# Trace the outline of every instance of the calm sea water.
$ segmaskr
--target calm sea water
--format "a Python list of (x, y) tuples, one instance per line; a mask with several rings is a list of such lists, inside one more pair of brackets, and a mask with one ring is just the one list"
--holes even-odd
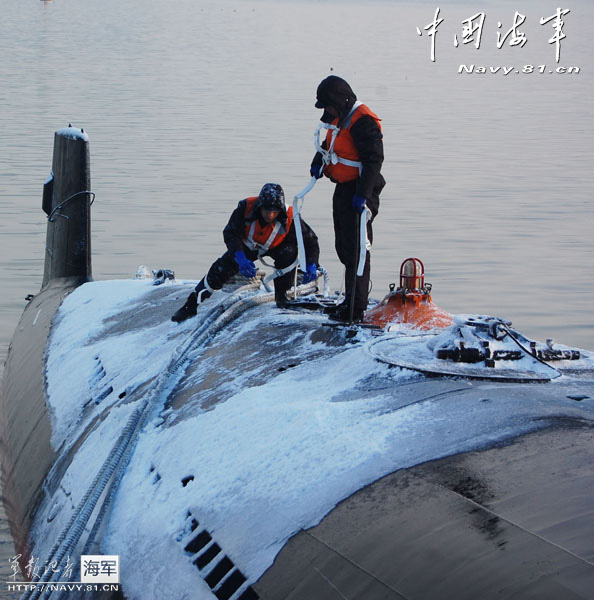
[[(0, 262), (3, 280), (0, 301), (0, 357), (2, 362), (27, 294), (38, 291), (42, 278), (46, 222), (41, 209), (41, 186), (51, 167), (54, 131), (71, 123), (86, 130), (91, 139), (92, 187), (97, 197), (93, 210), (93, 270), (96, 279), (131, 277), (140, 264), (174, 269), (179, 278), (200, 278), (223, 249), (221, 231), (238, 200), (257, 193), (264, 181), (280, 182), (290, 198), (308, 183), (314, 131), (321, 113), (313, 107), (317, 83), (329, 73), (341, 74), (384, 121), (386, 185), (376, 226), (372, 265), (373, 297), (382, 298), (406, 256), (422, 258), (436, 303), (449, 311), (494, 314), (510, 319), (519, 330), (540, 340), (550, 336), (564, 343), (593, 349), (594, 237), (594, 136), (592, 103), (594, 6), (589, 0), (571, 0), (564, 24), (560, 62), (556, 63), (553, 26), (539, 21), (556, 13), (557, 3), (537, 1), (379, 2), (310, 1), (102, 0), (4, 0), (0, 13)], [(320, 181), (305, 200), (304, 216), (321, 238), (323, 264), (329, 269), (334, 289), (340, 287), (342, 272), (333, 249), (329, 182)], [(485, 16), (480, 46), (453, 43), (462, 32), (462, 21), (483, 10)], [(526, 36), (527, 44), (497, 48), (497, 34), (506, 35), (518, 10), (527, 18), (517, 30)], [(437, 5), (442, 19), (435, 38), (435, 62), (430, 61), (431, 39), (424, 27), (433, 20)], [(487, 68), (487, 73), (458, 73), (461, 65)], [(549, 73), (559, 68), (580, 67), (580, 73)]]

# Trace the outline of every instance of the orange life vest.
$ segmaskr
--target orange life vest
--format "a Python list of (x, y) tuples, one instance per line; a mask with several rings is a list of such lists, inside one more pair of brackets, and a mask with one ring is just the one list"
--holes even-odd
[[(324, 174), (336, 182), (342, 183), (355, 180), (360, 175), (362, 167), (359, 156), (350, 131), (351, 127), (363, 116), (369, 116), (373, 118), (381, 129), (380, 118), (364, 104), (359, 104), (339, 129), (332, 145), (332, 139), (334, 134), (332, 129), (328, 130), (326, 137), (326, 147), (330, 152), (330, 163), (325, 165), (323, 170)], [(337, 127), (338, 121), (338, 117), (331, 124)]]
[[(293, 219), (293, 210), (290, 206), (287, 211), (286, 227), (277, 220), (271, 223), (266, 223), (263, 227), (260, 223), (260, 219), (257, 216), (252, 222), (248, 222), (245, 227), (244, 242), (246, 246), (253, 250), (257, 250), (260, 255), (264, 254), (268, 250), (277, 246), (282, 242), (289, 232)], [(248, 217), (253, 213), (258, 198), (258, 196), (246, 198), (245, 216)]]

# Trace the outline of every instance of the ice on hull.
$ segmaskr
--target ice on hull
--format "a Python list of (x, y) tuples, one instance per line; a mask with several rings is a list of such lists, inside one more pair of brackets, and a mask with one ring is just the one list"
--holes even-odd
[[(219, 292), (199, 308), (198, 316), (177, 326), (169, 318), (194, 286), (168, 281), (157, 288), (148, 281), (86, 282), (90, 277), (90, 179), (87, 135), (71, 128), (57, 133), (52, 177), (46, 182), (43, 205), (49, 218), (45, 286), (26, 308), (10, 348), (3, 385), (3, 470), (8, 513), (23, 568), (30, 558), (47, 561), (86, 554), (119, 554), (123, 592), (128, 599), (276, 599), (497, 597), (590, 598), (594, 584), (591, 476), (594, 383), (591, 352), (538, 383), (510, 383), (453, 377), (433, 378), (405, 367), (418, 368), (414, 333), (402, 327), (401, 336), (378, 342), (372, 330), (328, 328), (323, 314), (294, 312), (260, 304), (264, 297), (254, 289), (240, 307), (234, 288)], [(455, 357), (468, 355), (468, 348), (441, 336), (439, 349)], [(483, 343), (469, 355), (487, 351)]]
[[(279, 310), (268, 305), (250, 309), (213, 338), (206, 348), (196, 348), (169, 396), (160, 398), (136, 448), (103, 531), (98, 552), (131, 558), (122, 562), (123, 589), (129, 598), (147, 598), (147, 588), (159, 590), (158, 597), (181, 598), (188, 588), (203, 590), (197, 597), (210, 598), (236, 571), (233, 581), (244, 580), (230, 597), (239, 598), (248, 588), (263, 597), (285, 598), (270, 581), (307, 581), (311, 570), (314, 584), (322, 575), (340, 590), (345, 569), (340, 548), (359, 545), (386, 559), (408, 547), (419, 559), (407, 572), (409, 577), (433, 569), (434, 552), (460, 538), (469, 525), (463, 520), (449, 522), (441, 538), (434, 532), (442, 530), (419, 509), (413, 535), (396, 536), (390, 544), (372, 524), (400, 520), (388, 506), (410, 503), (421, 507), (434, 481), (412, 494), (410, 485), (384, 485), (384, 478), (441, 458), (483, 451), (488, 464), (507, 449), (499, 446), (536, 430), (565, 431), (570, 422), (590, 426), (594, 410), (588, 399), (576, 401), (576, 395), (594, 396), (592, 380), (568, 375), (548, 384), (495, 383), (454, 378), (433, 379), (376, 361), (365, 349), (377, 339), (372, 331), (361, 329), (355, 338), (347, 338), (345, 331), (325, 327), (324, 315)], [(48, 354), (48, 391), (53, 414), (63, 415), (54, 425), (56, 451), (64, 450), (44, 489), (47, 495), (36, 516), (34, 554), (43, 555), (55, 540), (128, 417), (174, 351), (199, 323), (200, 315), (179, 327), (168, 318), (190, 287), (169, 283), (155, 289), (149, 282), (90, 282), (69, 296), (57, 317)], [(285, 552), (310, 555), (311, 532), (325, 518), (336, 524), (337, 577), (326, 563), (308, 561), (306, 567), (285, 572)], [(373, 510), (364, 509), (358, 497), (376, 488), (383, 490)], [(345, 580), (350, 587), (354, 576), (363, 587), (373, 571), (356, 568)], [(173, 571), (177, 582), (165, 596), (160, 581)], [(374, 585), (398, 587), (379, 572), (371, 578)], [(227, 566), (232, 565), (211, 590), (214, 569)], [(475, 570), (486, 569), (492, 557), (479, 561), (472, 552)], [(317, 597), (295, 583), (294, 597)], [(560, 514), (553, 504), (543, 519), (558, 519)], [(452, 590), (465, 588), (463, 576), (451, 582)], [(112, 392), (97, 402), (98, 390), (112, 387)], [(78, 327), (76, 321), (87, 322), (92, 313), (94, 326)], [(535, 483), (529, 489), (531, 494), (545, 496)], [(137, 563), (138, 548), (142, 548), (145, 567)], [(437, 495), (436, 506), (449, 506), (447, 500)], [(508, 552), (509, 561), (510, 570), (519, 555)], [(358, 539), (361, 529), (369, 529), (371, 537)], [(97, 356), (105, 373), (98, 380)], [(537, 466), (525, 452), (523, 462)], [(543, 536), (543, 545), (558, 543)], [(591, 452), (581, 436), (584, 453)], [(68, 378), (73, 371), (86, 377)]]

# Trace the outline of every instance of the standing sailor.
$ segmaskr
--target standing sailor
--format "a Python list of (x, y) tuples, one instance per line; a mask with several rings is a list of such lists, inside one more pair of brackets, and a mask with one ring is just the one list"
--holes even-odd
[(326, 139), (312, 161), (310, 172), (313, 177), (319, 178), (326, 174), (336, 185), (333, 196), (333, 216), (335, 235), (335, 247), (340, 261), (345, 267), (345, 300), (331, 316), (335, 321), (350, 321), (351, 302), (354, 306), (352, 321), (361, 321), (367, 306), (370, 276), (370, 254), (367, 249), (363, 274), (357, 278), (357, 254), (360, 216), (366, 206), (371, 211), (371, 218), (367, 223), (367, 237), (370, 245), (373, 237), (372, 222), (379, 210), (379, 196), (386, 182), (380, 172), (384, 157), (383, 150), (383, 139), (379, 117), (364, 104), (359, 101), (348, 83), (340, 77), (332, 75), (322, 81), (317, 88), (316, 108), (325, 109), (320, 121), (328, 125)]
[[(231, 215), (228, 223), (223, 232), (223, 238), (228, 250), (213, 263), (205, 277), (200, 281), (183, 306), (171, 317), (172, 321), (181, 322), (197, 314), (197, 305), (207, 299), (227, 281), (239, 272), (246, 277), (251, 278), (258, 272), (253, 261), (262, 256), (270, 256), (274, 261), (275, 269), (286, 271), (274, 279), (276, 305), (281, 307), (287, 304), (286, 292), (291, 286), (296, 266), (298, 249), (292, 207), (286, 209), (283, 188), (277, 183), (267, 183), (262, 188), (259, 195), (241, 200)], [(319, 259), (319, 248), (317, 236), (309, 226), (301, 219), (307, 267), (302, 283), (307, 283), (316, 279)]]

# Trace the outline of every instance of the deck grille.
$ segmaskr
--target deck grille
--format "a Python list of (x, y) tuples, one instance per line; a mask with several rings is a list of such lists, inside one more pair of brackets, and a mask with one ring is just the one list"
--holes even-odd
[(232, 560), (225, 554), (206, 529), (199, 529), (199, 523), (188, 510), (186, 527), (184, 528), (185, 534), (181, 534), (179, 538), (180, 541), (190, 533), (192, 534), (191, 539), (185, 543), (184, 551), (194, 557), (193, 563), (198, 569), (202, 577), (218, 600), (259, 600), (258, 595), (250, 585), (246, 587), (247, 579), (240, 570), (236, 568)]

